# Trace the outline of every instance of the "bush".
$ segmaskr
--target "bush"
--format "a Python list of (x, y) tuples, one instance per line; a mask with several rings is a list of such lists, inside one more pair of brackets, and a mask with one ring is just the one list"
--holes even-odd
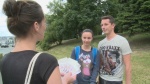
[(2, 52), (1, 54), (0, 52), (0, 66), (1, 64), (1, 60), (3, 56)]
[(3, 55), (4, 54), (0, 53), (0, 59), (2, 59)]

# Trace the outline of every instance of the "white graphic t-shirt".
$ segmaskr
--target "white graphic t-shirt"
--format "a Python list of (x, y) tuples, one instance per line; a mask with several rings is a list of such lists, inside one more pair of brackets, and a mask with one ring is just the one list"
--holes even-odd
[(99, 50), (101, 54), (100, 55), (102, 62), (101, 60), (100, 67), (100, 74), (101, 78), (102, 78), (109, 81), (122, 81), (123, 79), (124, 66), (123, 59), (123, 55), (130, 54), (132, 52), (128, 42), (125, 38), (119, 35), (116, 35), (114, 38), (109, 41), (106, 38), (99, 42), (98, 46), (98, 50)]

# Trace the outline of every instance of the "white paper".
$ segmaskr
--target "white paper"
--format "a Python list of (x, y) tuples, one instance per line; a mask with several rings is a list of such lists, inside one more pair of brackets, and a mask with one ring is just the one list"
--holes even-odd
[(71, 58), (63, 58), (58, 60), (60, 72), (65, 74), (69, 72), (70, 72), (74, 75), (75, 75), (81, 72), (80, 68), (81, 66), (77, 61)]

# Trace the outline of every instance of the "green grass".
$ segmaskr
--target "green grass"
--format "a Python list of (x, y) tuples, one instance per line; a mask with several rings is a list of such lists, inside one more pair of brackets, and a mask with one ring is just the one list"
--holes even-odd
[(3, 55), (4, 54), (0, 53), (0, 64), (1, 66), (1, 62)]
[(132, 62), (132, 80), (133, 84), (150, 84), (150, 60), (149, 62), (150, 56), (150, 52), (144, 51), (134, 51), (132, 55), (132, 60), (131, 58)]
[(0, 60), (3, 56), (2, 53), (0, 53)]
[(147, 34), (139, 34), (134, 36), (130, 38), (129, 39), (131, 46), (131, 47), (133, 51), (131, 60), (132, 62), (132, 83), (135, 84), (150, 84), (150, 60), (149, 62), (150, 58), (150, 33), (145, 33)]
[[(47, 51), (42, 51), (42, 50), (38, 48), (37, 50), (40, 51), (48, 53), (54, 56), (58, 59), (65, 57), (70, 57), (72, 51), (75, 46), (80, 45), (82, 44), (81, 39), (73, 39), (69, 40), (66, 40), (62, 42), (62, 45), (52, 46), (54, 47)], [(92, 46), (97, 47), (98, 46), (98, 42), (103, 38), (105, 37), (103, 36), (95, 36), (92, 42)]]
[[(144, 33), (146, 34), (140, 34), (130, 37), (130, 38), (126, 35), (124, 36), (128, 39), (131, 46), (131, 48), (133, 52), (131, 56), (133, 57), (131, 57), (132, 67), (132, 84), (150, 84), (150, 34), (148, 33)], [(42, 51), (45, 52), (46, 52), (53, 55), (58, 59), (65, 57), (70, 57), (72, 50), (75, 46), (80, 45), (81, 45), (81, 40), (79, 39), (73, 39), (69, 40), (63, 41), (62, 45), (55, 46), (51, 49), (47, 51)], [(98, 44), (100, 40), (101, 40), (105, 37), (103, 36), (95, 36), (93, 41), (92, 44), (95, 47), (97, 47)]]

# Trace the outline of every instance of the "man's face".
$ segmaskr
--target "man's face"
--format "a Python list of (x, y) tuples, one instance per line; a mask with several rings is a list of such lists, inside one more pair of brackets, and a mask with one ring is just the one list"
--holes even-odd
[(108, 35), (109, 34), (114, 31), (114, 27), (116, 26), (112, 23), (111, 24), (109, 19), (104, 19), (102, 20), (101, 21), (101, 28), (104, 34)]

